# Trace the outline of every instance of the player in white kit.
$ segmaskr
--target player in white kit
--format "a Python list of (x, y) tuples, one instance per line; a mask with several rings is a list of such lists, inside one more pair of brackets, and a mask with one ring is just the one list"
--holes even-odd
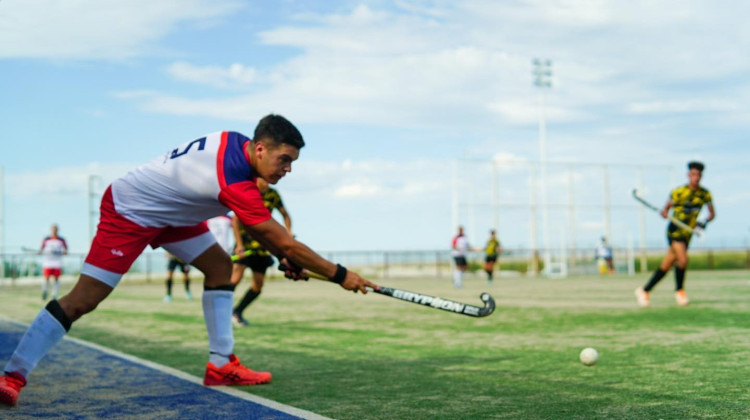
[(228, 213), (207, 220), (207, 225), (209, 230), (214, 236), (217, 242), (226, 253), (230, 255), (233, 253), (233, 243), (232, 245), (233, 231), (232, 224), (233, 212)]
[(459, 225), (457, 235), (451, 240), (452, 254), (454, 260), (455, 266), (453, 278), (453, 286), (458, 289), (462, 288), (463, 279), (467, 270), (468, 270), (467, 255), (470, 249), (468, 240), (464, 234), (463, 227)]
[(205, 277), (202, 304), (209, 342), (209, 357), (203, 381), (204, 385), (244, 385), (265, 383), (271, 380), (270, 372), (256, 372), (242, 365), (233, 352), (234, 341), (232, 327), (233, 286), (230, 281), (232, 264), (229, 256), (217, 243), (204, 221), (232, 210), (262, 245), (293, 268), (284, 273), (292, 279), (305, 278), (303, 268), (326, 275), (347, 290), (367, 292), (366, 287), (378, 287), (357, 274), (326, 260), (290, 235), (286, 229), (273, 219), (264, 204), (255, 181), (258, 176), (274, 185), (291, 170), (291, 163), (297, 159), (304, 142), (300, 133), (289, 121), (279, 115), (268, 115), (259, 121), (252, 140), (236, 132), (213, 133), (179, 146), (113, 182), (103, 195), (97, 232), (82, 268), (80, 278), (70, 293), (58, 300), (51, 300), (29, 326), (0, 376), (0, 401), (8, 405), (16, 404), (20, 390), (26, 384), (28, 375), (41, 359), (69, 330), (73, 322), (92, 310), (107, 297), (146, 246), (161, 247), (204, 273)]
[(51, 232), (50, 236), (45, 237), (40, 247), (39, 254), (43, 256), (43, 262), (42, 262), (44, 282), (42, 288), (42, 300), (48, 300), (50, 278), (54, 278), (54, 283), (52, 293), (52, 299), (57, 299), (60, 287), (59, 278), (62, 273), (63, 257), (68, 251), (67, 244), (64, 238), (61, 237), (57, 234), (59, 229), (57, 224), (53, 224), (51, 228)]

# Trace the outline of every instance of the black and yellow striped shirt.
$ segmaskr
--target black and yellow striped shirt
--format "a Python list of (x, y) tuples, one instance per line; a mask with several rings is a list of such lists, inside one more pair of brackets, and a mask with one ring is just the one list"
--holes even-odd
[[(266, 256), (271, 254), (267, 250), (263, 248), (259, 242), (253, 239), (247, 231), (244, 225), (240, 222), (240, 233), (245, 249), (252, 255)], [(271, 212), (275, 209), (284, 208), (280, 194), (275, 189), (270, 188), (265, 192), (261, 194), (266, 208)]]
[[(696, 226), (698, 216), (703, 206), (712, 203), (712, 197), (710, 192), (706, 189), (700, 186), (694, 191), (690, 189), (688, 185), (683, 185), (672, 190), (670, 197), (670, 201), (672, 204), (672, 216), (676, 219), (692, 227)], [(692, 234), (688, 231), (681, 229), (671, 222), (668, 228), (668, 235), (674, 239), (689, 239)]]

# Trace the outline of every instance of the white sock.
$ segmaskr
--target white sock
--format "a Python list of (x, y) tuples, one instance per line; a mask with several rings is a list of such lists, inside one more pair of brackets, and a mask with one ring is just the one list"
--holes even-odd
[(458, 270), (454, 270), (454, 277), (453, 281), (454, 287), (461, 287), (462, 283), (462, 271), (457, 269)]
[(20, 342), (4, 369), (7, 372), (16, 372), (25, 377), (33, 370), (38, 363), (58, 341), (60, 341), (67, 332), (57, 319), (45, 309), (42, 309), (22, 337)]
[(60, 285), (59, 281), (56, 281), (53, 286), (53, 290), (52, 297), (53, 300), (57, 299), (60, 289)]
[(210, 356), (209, 354), (209, 362), (220, 368), (229, 362), (229, 357), (233, 352), (234, 343), (232, 322), (233, 292), (224, 290), (210, 290), (204, 292), (202, 296), (202, 303), (208, 334)]
[(42, 291), (45, 295), (48, 291), (48, 283), (47, 281), (43, 281), (42, 286)]

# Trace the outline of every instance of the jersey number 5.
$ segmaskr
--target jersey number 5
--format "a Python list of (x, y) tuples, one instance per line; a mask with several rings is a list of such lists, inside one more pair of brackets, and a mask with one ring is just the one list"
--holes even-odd
[(179, 152), (179, 148), (176, 148), (171, 152), (170, 159), (174, 159), (188, 153), (194, 144), (198, 143), (198, 151), (204, 150), (206, 141), (205, 137), (190, 142), (182, 152)]

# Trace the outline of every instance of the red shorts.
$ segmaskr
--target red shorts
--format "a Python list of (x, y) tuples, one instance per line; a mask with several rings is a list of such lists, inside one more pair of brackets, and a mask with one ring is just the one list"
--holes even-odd
[(52, 277), (59, 277), (62, 273), (62, 269), (60, 268), (50, 268), (47, 267), (43, 268), (43, 275), (45, 278)]
[[(136, 259), (149, 244), (154, 248), (170, 243), (188, 240), (209, 232), (208, 228), (205, 222), (193, 226), (177, 227), (145, 227), (137, 224), (125, 218), (116, 211), (112, 197), (111, 186), (104, 193), (100, 209), (100, 221), (97, 228), (97, 232), (84, 262), (107, 272), (125, 274)], [(204, 251), (207, 247), (199, 251)]]

